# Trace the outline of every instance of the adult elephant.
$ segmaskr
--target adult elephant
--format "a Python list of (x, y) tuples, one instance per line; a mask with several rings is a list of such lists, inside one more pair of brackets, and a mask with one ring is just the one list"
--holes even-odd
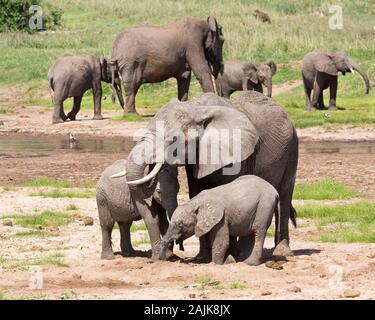
[[(329, 110), (337, 110), (336, 102), (338, 79), (338, 73), (340, 72), (344, 75), (348, 72), (352, 72), (356, 71), (360, 74), (364, 81), (366, 86), (366, 94), (368, 94), (370, 88), (369, 79), (365, 72), (353, 59), (343, 52), (322, 52), (316, 50), (305, 55), (301, 64), (303, 81), (306, 99), (306, 110), (314, 110), (318, 106), (319, 109), (325, 109), (323, 95), (323, 90), (330, 88), (330, 93)], [(311, 93), (313, 89), (313, 95), (311, 100)]]
[[(238, 97), (230, 101), (211, 93), (197, 95), (191, 101), (183, 102), (173, 100), (161, 108), (148, 127), (148, 131), (140, 142), (136, 144), (129, 155), (126, 167), (126, 179), (138, 198), (144, 198), (151, 194), (157, 172), (163, 162), (170, 162), (170, 155), (175, 155), (179, 142), (186, 151), (180, 154), (180, 160), (173, 159), (175, 165), (185, 165), (188, 182), (190, 199), (203, 190), (212, 188), (232, 181), (241, 175), (254, 174), (266, 180), (276, 188), (280, 195), (281, 214), (280, 233), (274, 237), (279, 240), (273, 254), (280, 255), (292, 255), (289, 245), (289, 236), (288, 225), (289, 217), (295, 225), (295, 211), (292, 206), (292, 196), (295, 182), (298, 159), (298, 137), (288, 114), (271, 99), (255, 91), (247, 91), (241, 93)], [(226, 144), (224, 140), (211, 151), (221, 152), (219, 161), (201, 161), (200, 157), (204, 152), (203, 147), (215, 139), (222, 131), (225, 136), (225, 130), (230, 134), (241, 134), (240, 139), (229, 139)], [(157, 163), (151, 173), (143, 176), (147, 165)], [(237, 171), (228, 172), (231, 163), (236, 163)], [(156, 146), (156, 150), (164, 150), (156, 156), (151, 152)], [(199, 155), (199, 159), (190, 159), (194, 152)], [(233, 160), (234, 152), (239, 149), (237, 160)], [(205, 249), (202, 241), (200, 251), (204, 255)], [(192, 148), (196, 141), (196, 149)], [(234, 145), (234, 141), (241, 144)]]
[(170, 24), (159, 26), (143, 26), (126, 29), (117, 36), (113, 45), (111, 61), (116, 62), (122, 76), (126, 97), (126, 112), (135, 113), (135, 97), (141, 84), (161, 82), (173, 77), (177, 79), (178, 91), (178, 99), (182, 101), (187, 100), (191, 77), (191, 70), (194, 72), (204, 92), (215, 92), (211, 76), (217, 77), (222, 67), (222, 50), (224, 39), (221, 27), (211, 15), (206, 21), (186, 17)]

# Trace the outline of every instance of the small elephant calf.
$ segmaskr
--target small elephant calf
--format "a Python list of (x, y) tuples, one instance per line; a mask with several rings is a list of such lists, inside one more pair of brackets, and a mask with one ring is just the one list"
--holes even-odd
[[(131, 244), (130, 229), (132, 222), (143, 218), (149, 233), (153, 249), (156, 247), (153, 241), (160, 245), (160, 234), (164, 234), (168, 227), (166, 212), (170, 217), (177, 206), (177, 195), (179, 188), (177, 173), (177, 168), (168, 166), (164, 167), (160, 172), (155, 191), (149, 203), (138, 206), (133, 198), (124, 176), (113, 178), (111, 176), (123, 170), (126, 165), (126, 160), (118, 160), (104, 170), (96, 186), (96, 198), (102, 235), (102, 248), (101, 259), (114, 259), (114, 255), (111, 240), (111, 236), (115, 221), (118, 222), (120, 228), (121, 244), (120, 242), (122, 256), (132, 256), (135, 252)], [(158, 250), (155, 259), (159, 257), (159, 252)]]
[[(76, 116), (80, 109), (81, 102), (83, 95), (87, 90), (92, 89), (94, 101), (94, 119), (98, 120), (102, 119), (101, 110), (102, 89), (101, 85), (101, 81), (111, 83), (113, 92), (112, 99), (114, 102), (114, 89), (123, 109), (124, 103), (121, 90), (121, 86), (116, 65), (106, 58), (100, 58), (93, 56), (78, 56), (66, 54), (58, 59), (48, 72), (48, 77), (54, 108), (52, 123), (61, 123), (68, 119), (75, 120)], [(72, 110), (66, 116), (63, 107), (63, 103), (69, 96), (74, 98)]]
[(195, 234), (198, 238), (207, 235), (212, 249), (212, 261), (218, 264), (223, 264), (226, 258), (230, 244), (231, 237), (254, 237), (254, 244), (250, 256), (244, 261), (250, 265), (259, 265), (262, 260), (262, 252), (267, 230), (272, 222), (273, 214), (276, 213), (276, 227), (279, 231), (280, 212), (279, 195), (275, 188), (263, 179), (253, 175), (244, 175), (230, 183), (203, 191), (193, 198), (186, 204), (178, 207), (173, 215), (168, 229), (162, 241), (160, 259), (165, 260), (165, 253), (170, 243), (175, 240), (183, 240)]
[(245, 61), (231, 60), (224, 63), (224, 72), (218, 75), (217, 79), (215, 81), (218, 95), (229, 99), (231, 94), (236, 91), (241, 91), (254, 90), (263, 93), (263, 89), (262, 85), (266, 86), (267, 90), (267, 96), (272, 97), (272, 78), (277, 70), (276, 64), (271, 59), (262, 64), (252, 61)]

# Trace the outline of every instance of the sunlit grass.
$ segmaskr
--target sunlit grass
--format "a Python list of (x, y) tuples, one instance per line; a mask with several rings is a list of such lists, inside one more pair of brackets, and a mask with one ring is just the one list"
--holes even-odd
[(42, 178), (37, 178), (22, 184), (23, 186), (36, 187), (47, 187), (66, 188), (95, 188), (95, 183), (92, 183), (78, 184), (65, 181), (41, 177)]
[(68, 224), (69, 220), (69, 214), (62, 212), (58, 212), (46, 210), (40, 213), (23, 215), (21, 214), (9, 215), (8, 218), (10, 218), (14, 221), (16, 225), (27, 228), (32, 228), (36, 226), (49, 227), (60, 226), (64, 226)]
[(65, 192), (58, 190), (52, 190), (54, 191), (46, 192), (42, 191), (38, 192), (33, 192), (28, 195), (33, 196), (38, 196), (46, 198), (91, 198), (95, 197), (95, 192), (88, 191), (86, 192)]

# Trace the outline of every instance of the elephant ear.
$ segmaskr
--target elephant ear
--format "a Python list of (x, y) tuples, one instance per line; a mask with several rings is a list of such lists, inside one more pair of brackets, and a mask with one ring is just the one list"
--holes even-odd
[(198, 212), (197, 219), (197, 223), (195, 227), (195, 234), (197, 237), (201, 237), (206, 234), (216, 225), (221, 221), (224, 215), (224, 210), (223, 206), (217, 203), (214, 204), (210, 202), (207, 202), (200, 206)]
[(243, 67), (243, 71), (246, 77), (252, 82), (256, 84), (258, 83), (258, 77), (257, 73), (258, 71), (258, 67), (256, 63), (250, 62), (249, 63), (245, 63)]
[(314, 65), (317, 71), (320, 72), (335, 76), (337, 76), (338, 72), (337, 68), (334, 62), (332, 55), (321, 53), (317, 58), (314, 63)]
[(101, 78), (102, 80), (107, 82), (108, 80), (107, 72), (108, 64), (107, 59), (104, 57), (100, 57), (101, 74)]
[(202, 178), (228, 165), (239, 163), (249, 157), (255, 150), (259, 137), (256, 129), (246, 115), (232, 107), (218, 106), (196, 106), (196, 112), (192, 112), (191, 107), (189, 111), (193, 114), (194, 120), (202, 129), (199, 138), (198, 163), (194, 165), (193, 174), (196, 179)]
[(209, 31), (206, 38), (205, 43), (205, 48), (209, 50), (213, 48), (216, 40), (216, 34), (218, 30), (218, 25), (215, 17), (211, 16), (207, 18), (207, 23), (209, 27)]
[(277, 69), (277, 67), (275, 63), (271, 60), (268, 60), (264, 63), (270, 67), (272, 76), (276, 73)]

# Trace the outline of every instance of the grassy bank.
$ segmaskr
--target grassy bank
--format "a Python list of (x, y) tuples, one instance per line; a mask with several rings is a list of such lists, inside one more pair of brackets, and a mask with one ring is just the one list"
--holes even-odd
[[(366, 69), (373, 82), (375, 78), (375, 67), (373, 61), (375, 49), (373, 19), (375, 8), (369, 1), (358, 1), (342, 0), (337, 3), (344, 7), (344, 30), (332, 30), (328, 29), (328, 2), (323, 0), (255, 1), (193, 0), (174, 1), (170, 0), (144, 0), (110, 1), (99, 0), (65, 1), (59, 0), (52, 3), (64, 11), (63, 18), (64, 23), (60, 30), (33, 34), (23, 33), (2, 33), (0, 39), (0, 86), (21, 85), (24, 90), (24, 103), (31, 105), (42, 105), (49, 109), (51, 104), (46, 94), (48, 69), (57, 57), (65, 53), (110, 55), (112, 43), (116, 36), (123, 28), (141, 24), (159, 24), (168, 23), (184, 16), (192, 16), (204, 19), (209, 15), (215, 15), (222, 26), (226, 40), (224, 51), (225, 59), (260, 60), (273, 59), (278, 65), (278, 71), (274, 78), (274, 83), (279, 84), (300, 78), (299, 62), (306, 53), (317, 48), (324, 50), (345, 50), (360, 64)], [(369, 96), (364, 96), (364, 87), (362, 81), (358, 76), (349, 75), (340, 79), (338, 104), (347, 110), (331, 116), (328, 120), (320, 113), (306, 114), (303, 110), (304, 101), (302, 87), (275, 98), (288, 110), (298, 127), (302, 127), (330, 123), (375, 123), (375, 113), (372, 107), (375, 103), (375, 97), (373, 93)], [(137, 97), (137, 107), (146, 109), (146, 113), (152, 114), (162, 105), (176, 96), (176, 83), (174, 79), (160, 84), (145, 85), (141, 88)], [(272, 24), (264, 24), (256, 21), (251, 13), (256, 8), (263, 9), (271, 16)], [(91, 93), (87, 93), (83, 101), (83, 108), (92, 108), (92, 100)], [(113, 105), (109, 99), (103, 101), (103, 108), (117, 108), (121, 112), (119, 105)], [(192, 84), (191, 94), (201, 91), (195, 79)], [(111, 93), (109, 87), (105, 84), (105, 94), (109, 97)]]

